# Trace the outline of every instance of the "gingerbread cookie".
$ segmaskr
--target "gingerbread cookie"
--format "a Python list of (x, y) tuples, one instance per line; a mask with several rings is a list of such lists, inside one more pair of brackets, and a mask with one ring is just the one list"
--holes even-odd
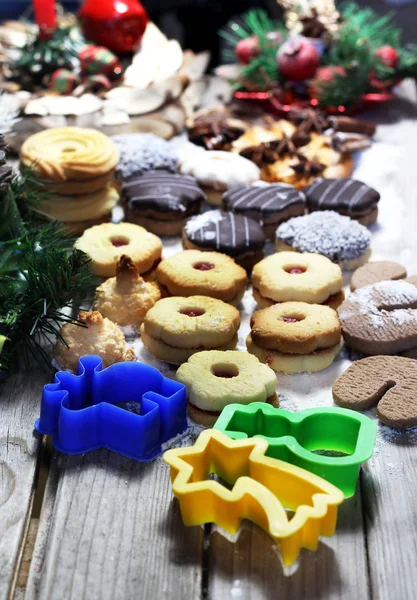
[(369, 355), (386, 354), (390, 355), (412, 350), (417, 347), (417, 289), (413, 284), (401, 280), (396, 281), (382, 281), (375, 284), (359, 288), (348, 297), (338, 309), (342, 332), (345, 342), (355, 350)]
[(180, 366), (176, 374), (177, 380), (186, 386), (189, 403), (189, 414), (194, 421), (208, 426), (212, 426), (223, 408), (229, 404), (236, 403), (246, 405), (252, 402), (269, 402), (278, 405), (276, 390), (277, 381), (274, 371), (264, 364), (260, 363), (256, 357), (245, 352), (235, 351), (218, 351), (213, 350), (200, 352), (190, 357), (188, 361)]
[(132, 178), (123, 185), (121, 194), (125, 213), (125, 220), (141, 225), (151, 232), (161, 236), (170, 236), (179, 235), (188, 218), (200, 212), (202, 202), (205, 201), (206, 196), (196, 183), (194, 178), (177, 174), (173, 174), (166, 171), (153, 171), (141, 176)]
[(317, 254), (286, 252), (281, 252), (270, 256), (255, 265), (252, 274), (253, 295), (258, 304), (263, 308), (282, 302), (291, 301), (300, 301), (315, 304), (326, 304), (333, 308), (337, 308), (345, 298), (342, 289), (342, 273), (340, 267), (331, 262), (327, 257)]
[(214, 150), (212, 151), (200, 152), (193, 154), (189, 153), (181, 162), (180, 171), (185, 175), (190, 175), (194, 177), (207, 195), (207, 202), (216, 205), (221, 205), (222, 193), (236, 185), (249, 184), (260, 179), (260, 169), (252, 162), (242, 157), (229, 152), (219, 151)]
[(94, 309), (99, 311), (104, 316), (121, 326), (132, 326), (138, 328), (143, 321), (147, 312), (161, 297), (161, 290), (156, 282), (145, 282), (139, 274), (138, 270), (129, 256), (122, 255), (116, 267), (116, 277), (109, 278), (97, 288), (94, 304)]
[(377, 205), (380, 199), (380, 194), (374, 189), (362, 182), (350, 178), (328, 179), (318, 178), (309, 186), (303, 190), (307, 200), (307, 207), (310, 212), (322, 210), (331, 210), (356, 220), (363, 225), (369, 225), (375, 222), (377, 217), (378, 211)]
[(203, 295), (219, 299), (237, 306), (241, 300), (246, 289), (247, 277), (245, 270), (234, 262), (232, 258), (216, 252), (202, 252), (195, 250), (187, 250), (162, 261), (157, 268), (156, 277), (159, 284), (163, 286), (167, 294), (175, 296), (188, 296)]
[(100, 356), (103, 362), (103, 368), (119, 362), (136, 360), (133, 349), (126, 344), (124, 336), (120, 328), (108, 318), (104, 318), (97, 310), (92, 312), (80, 312), (78, 319), (86, 326), (82, 327), (71, 323), (65, 324), (60, 330), (60, 336), (65, 343), (58, 338), (54, 350), (54, 359), (61, 369), (77, 372), (79, 357), (92, 354)]
[(215, 209), (189, 219), (183, 229), (183, 245), (185, 249), (212, 250), (229, 255), (240, 265), (247, 270), (251, 270), (255, 264), (263, 258), (266, 239), (262, 229), (259, 223), (245, 216), (227, 213)]
[(275, 184), (260, 181), (250, 185), (236, 186), (223, 194), (222, 203), (224, 211), (225, 210), (251, 218), (259, 222), (268, 238), (274, 238), (276, 229), (280, 223), (285, 221), (292, 217), (303, 215), (305, 211), (305, 198), (303, 193), (298, 191), (291, 185), (279, 183)]
[(128, 223), (115, 224), (111, 223), (105, 223), (87, 229), (84, 233), (75, 243), (75, 248), (84, 251), (92, 259), (92, 270), (94, 274), (104, 277), (113, 277), (116, 273), (116, 267), (120, 257), (124, 254), (130, 257), (142, 276), (150, 277), (160, 260), (162, 251), (162, 243), (160, 239), (140, 226)]
[(177, 297), (165, 298), (156, 303), (147, 313), (140, 330), (144, 346), (158, 359), (175, 364), (182, 364), (193, 354), (202, 350), (213, 349), (226, 350), (235, 348), (237, 341), (237, 334), (240, 324), (240, 316), (237, 309), (219, 300), (202, 296), (193, 296), (189, 297)]
[(321, 254), (327, 257), (332, 261), (340, 265), (342, 269), (351, 270), (355, 269), (368, 261), (371, 253), (370, 247), (371, 235), (367, 229), (356, 221), (332, 211), (319, 211), (300, 217), (296, 217), (280, 225), (276, 233), (276, 246), (278, 251), (289, 250), (300, 252), (309, 252)]
[(299, 302), (286, 302), (255, 312), (251, 319), (251, 332), (247, 339), (247, 349), (273, 369), (287, 373), (295, 373), (301, 371), (311, 372), (325, 369), (331, 364), (341, 349), (341, 336), (340, 327), (336, 312), (330, 307)]
[(351, 290), (354, 291), (359, 288), (376, 283), (380, 281), (404, 279), (407, 275), (406, 269), (400, 264), (390, 261), (376, 261), (374, 262), (370, 262), (358, 268), (352, 275), (350, 286)]
[(339, 378), (333, 386), (333, 399), (337, 405), (354, 410), (367, 410), (377, 405), (377, 415), (381, 422), (394, 428), (405, 429), (417, 426), (417, 361), (406, 358), (393, 356), (373, 356), (355, 362)]

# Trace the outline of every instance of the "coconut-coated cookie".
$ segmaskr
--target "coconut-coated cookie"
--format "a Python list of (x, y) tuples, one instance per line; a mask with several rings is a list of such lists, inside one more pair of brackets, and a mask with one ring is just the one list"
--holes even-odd
[(359, 288), (376, 283), (380, 281), (404, 279), (407, 275), (406, 269), (401, 265), (395, 262), (389, 261), (377, 261), (373, 262), (370, 262), (358, 268), (352, 275), (350, 285), (351, 290), (354, 291)]
[(162, 250), (162, 242), (157, 236), (147, 231), (142, 227), (129, 223), (105, 223), (87, 229), (75, 243), (75, 248), (84, 251), (92, 259), (92, 270), (94, 274), (104, 277), (111, 277), (115, 275), (117, 263), (123, 254), (130, 257), (141, 275), (145, 275), (154, 269), (161, 258)]
[(377, 414), (381, 422), (389, 426), (402, 429), (406, 429), (417, 426), (417, 361), (406, 358), (393, 356), (371, 356), (355, 362), (338, 378), (333, 387), (333, 398), (336, 404), (349, 409), (358, 410), (367, 410), (377, 405)]
[(217, 210), (213, 210), (193, 217), (188, 220), (183, 229), (183, 247), (189, 249), (212, 250), (229, 255), (240, 265), (247, 270), (251, 270), (256, 263), (263, 258), (266, 239), (265, 235), (259, 223), (245, 216), (232, 213), (227, 213)]
[(99, 311), (104, 316), (121, 326), (132, 326), (138, 328), (143, 321), (147, 312), (161, 297), (161, 291), (157, 283), (144, 281), (130, 257), (123, 254), (117, 265), (115, 277), (107, 279), (97, 288), (94, 303), (94, 309)]
[(65, 344), (58, 339), (54, 350), (54, 359), (61, 368), (65, 370), (77, 371), (79, 357), (92, 354), (100, 356), (103, 362), (103, 368), (118, 362), (135, 361), (135, 355), (133, 349), (126, 344), (124, 336), (120, 328), (108, 318), (104, 318), (97, 310), (92, 312), (81, 312), (78, 317), (85, 327), (70, 323), (65, 324), (60, 331), (60, 336), (64, 339)]
[(247, 283), (247, 276), (245, 270), (234, 262), (232, 258), (216, 252), (201, 252), (197, 250), (186, 250), (162, 261), (158, 266), (156, 273), (157, 280), (167, 291), (172, 296), (189, 296), (202, 295), (219, 299), (234, 305), (239, 304), (245, 291)]
[(287, 252), (282, 252), (271, 255), (260, 262), (254, 267), (252, 274), (253, 294), (258, 304), (263, 308), (267, 307), (279, 302), (298, 301), (314, 304), (328, 304), (335, 308), (343, 301), (344, 296), (342, 290), (342, 273), (340, 267), (332, 262), (327, 258), (319, 254)]
[(187, 362), (180, 366), (176, 374), (177, 380), (186, 385), (188, 401), (194, 406), (204, 411), (219, 413), (227, 404), (236, 403), (246, 405), (252, 402), (265, 402), (276, 393), (277, 380), (274, 371), (264, 364), (260, 363), (256, 357), (246, 352), (234, 351), (221, 352), (212, 350), (200, 352), (192, 356)]
[(141, 337), (145, 346), (156, 358), (178, 364), (183, 362), (196, 352), (207, 349), (231, 349), (235, 347), (237, 342), (237, 334), (240, 324), (240, 315), (237, 309), (219, 300), (203, 296), (193, 296), (191, 297), (175, 297), (165, 298), (156, 303), (154, 307), (149, 310), (141, 327)]
[(276, 245), (278, 251), (293, 250), (299, 252), (308, 252), (321, 254), (340, 265), (342, 269), (351, 270), (355, 269), (369, 260), (371, 235), (367, 229), (356, 221), (332, 211), (317, 211), (304, 216), (293, 218), (279, 226), (276, 233)]

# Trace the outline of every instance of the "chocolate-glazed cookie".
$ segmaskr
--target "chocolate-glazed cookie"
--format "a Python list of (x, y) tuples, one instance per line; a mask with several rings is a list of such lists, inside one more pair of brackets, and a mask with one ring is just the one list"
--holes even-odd
[(330, 179), (319, 178), (304, 190), (307, 201), (307, 207), (310, 212), (321, 210), (332, 210), (355, 219), (364, 225), (369, 225), (375, 222), (377, 217), (378, 211), (377, 204), (380, 198), (380, 194), (374, 189), (362, 182), (350, 178)]
[(249, 271), (252, 267), (264, 257), (265, 235), (259, 223), (245, 216), (228, 213), (217, 210), (212, 210), (189, 219), (183, 229), (183, 247), (187, 249), (194, 249), (210, 251), (215, 251), (229, 255), (239, 264)]
[(223, 209), (238, 214), (249, 217), (259, 222), (268, 238), (273, 238), (277, 227), (282, 222), (292, 217), (303, 215), (305, 211), (305, 195), (290, 185), (281, 183), (271, 184), (264, 182), (257, 182), (251, 185), (236, 186), (225, 192), (222, 199)]
[(188, 217), (199, 214), (202, 203), (206, 198), (204, 193), (199, 187), (193, 177), (170, 173), (165, 171), (154, 171), (135, 178), (124, 184), (122, 188), (122, 197), (125, 213), (125, 220), (141, 225), (150, 231), (160, 236), (168, 236), (179, 235)]

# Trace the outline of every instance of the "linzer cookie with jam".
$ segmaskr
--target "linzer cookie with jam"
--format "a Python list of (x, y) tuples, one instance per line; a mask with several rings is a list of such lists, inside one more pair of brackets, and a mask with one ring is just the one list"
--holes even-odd
[(348, 216), (364, 225), (369, 225), (375, 222), (377, 218), (378, 210), (377, 204), (380, 199), (380, 194), (374, 189), (362, 182), (350, 178), (330, 179), (317, 178), (315, 182), (303, 190), (307, 201), (307, 207), (310, 212), (322, 210), (332, 210), (340, 214)]
[(183, 246), (188, 249), (211, 250), (229, 255), (240, 265), (247, 270), (251, 270), (255, 264), (263, 258), (266, 239), (263, 231), (259, 223), (245, 216), (213, 210), (189, 219), (183, 229)]
[(305, 211), (305, 198), (303, 193), (299, 191), (291, 185), (281, 183), (271, 184), (260, 181), (250, 185), (237, 186), (226, 192), (222, 197), (223, 210), (249, 217), (259, 222), (267, 238), (273, 238), (278, 225), (292, 217), (303, 215)]
[(165, 171), (154, 171), (131, 179), (122, 186), (122, 199), (125, 212), (125, 220), (141, 225), (151, 232), (161, 236), (170, 236), (179, 235), (187, 219), (191, 216), (199, 213), (203, 202), (207, 197), (197, 184), (194, 178)]

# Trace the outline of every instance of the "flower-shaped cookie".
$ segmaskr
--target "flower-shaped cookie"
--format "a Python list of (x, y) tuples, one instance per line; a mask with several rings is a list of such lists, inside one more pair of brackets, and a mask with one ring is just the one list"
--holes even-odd
[(275, 373), (267, 365), (260, 363), (256, 357), (246, 352), (234, 351), (213, 351), (200, 352), (190, 357), (177, 371), (177, 380), (186, 385), (188, 398), (191, 404), (203, 410), (213, 412), (219, 412), (226, 406), (232, 403), (248, 404), (255, 401), (265, 402), (275, 394), (277, 381)]

